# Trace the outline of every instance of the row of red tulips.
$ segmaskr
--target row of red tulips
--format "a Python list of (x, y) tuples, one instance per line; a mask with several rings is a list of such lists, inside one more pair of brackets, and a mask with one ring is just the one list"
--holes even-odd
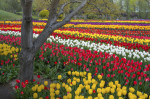
[[(60, 28), (59, 30), (75, 31), (81, 32), (84, 33), (96, 33), (100, 34), (115, 35), (120, 35), (128, 37), (143, 39), (150, 39), (150, 37), (147, 37), (147, 35), (150, 35), (150, 31), (143, 31), (139, 30), (135, 31), (136, 30), (132, 31), (134, 30), (120, 30), (114, 29), (116, 30), (102, 29), (90, 29), (86, 28), (88, 29), (76, 28)], [(2, 31), (8, 31), (6, 30), (13, 31), (17, 31), (21, 32), (21, 25), (6, 25), (0, 24), (0, 27)], [(34, 33), (39, 34), (40, 34), (42, 30), (40, 29), (44, 29), (44, 26), (33, 26), (33, 29), (38, 29), (35, 31), (33, 30)], [(39, 32), (38, 30), (39, 28)]]
[(78, 31), (84, 33), (98, 33), (112, 35), (120, 35), (128, 37), (139, 38), (144, 39), (142, 38), (149, 38), (150, 39), (149, 37), (146, 36), (149, 35), (150, 35), (150, 31), (146, 31), (136, 30), (138, 31), (132, 30), (116, 30), (118, 29), (113, 30), (109, 29), (111, 30), (107, 29), (91, 29), (85, 28), (87, 29), (77, 28), (62, 28), (59, 30), (65, 30), (74, 31)]

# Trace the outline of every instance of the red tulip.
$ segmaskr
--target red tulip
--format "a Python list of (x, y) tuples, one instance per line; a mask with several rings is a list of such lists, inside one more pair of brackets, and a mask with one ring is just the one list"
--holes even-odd
[(94, 91), (93, 89), (93, 93), (96, 93), (95, 89)]
[(43, 88), (46, 90), (49, 88), (45, 87)]
[(20, 87), (16, 85), (15, 84), (15, 89), (18, 89)]
[(37, 80), (33, 79), (33, 83), (34, 82)]
[(127, 84), (129, 81), (127, 78), (126, 80)]
[(89, 71), (89, 68), (86, 68), (86, 71)]
[(103, 69), (106, 69), (106, 66), (103, 66)]
[(46, 96), (46, 99), (49, 99), (49, 96)]
[(121, 70), (120, 73), (123, 73), (125, 71)]
[(40, 75), (37, 75), (38, 78), (40, 78)]
[(141, 76), (140, 77), (139, 75), (138, 80), (141, 80)]
[(133, 84), (136, 85), (137, 83), (137, 81), (134, 81)]
[(124, 79), (127, 79), (125, 76)]
[(91, 64), (88, 65), (91, 66)]
[(21, 84), (24, 89), (26, 86), (24, 82), (21, 83)]
[(143, 74), (145, 73), (141, 72), (141, 76), (145, 75)]
[(15, 67), (15, 64), (13, 64), (13, 67)]
[(80, 66), (83, 64), (78, 62), (77, 65)]
[(55, 65), (57, 65), (57, 62), (54, 62)]
[(85, 63), (83, 66), (83, 69), (87, 68), (86, 67)]
[(149, 78), (145, 78), (145, 80), (146, 82), (150, 80)]
[(110, 77), (110, 74), (107, 74), (107, 77)]
[(139, 85), (142, 85), (142, 82), (139, 82)]
[(102, 76), (104, 76), (104, 73), (101, 73)]
[(21, 95), (25, 94), (23, 93), (25, 92), (21, 91)]
[(25, 82), (25, 84), (28, 84), (29, 83), (27, 79)]
[(112, 71), (115, 71), (115, 68), (112, 68)]
[(147, 74), (144, 74), (144, 77), (147, 77)]
[(140, 72), (137, 72), (137, 75), (140, 75)]
[(134, 74), (133, 73), (132, 78), (135, 78), (136, 76), (136, 74)]
[(127, 77), (130, 77), (130, 74), (128, 72)]
[(16, 80), (17, 83), (20, 83), (20, 80)]

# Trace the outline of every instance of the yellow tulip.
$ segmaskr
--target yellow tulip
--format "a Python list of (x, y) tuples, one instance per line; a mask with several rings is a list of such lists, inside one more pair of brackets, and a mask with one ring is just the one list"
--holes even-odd
[(34, 93), (33, 96), (34, 99), (38, 98), (38, 94), (36, 93)]

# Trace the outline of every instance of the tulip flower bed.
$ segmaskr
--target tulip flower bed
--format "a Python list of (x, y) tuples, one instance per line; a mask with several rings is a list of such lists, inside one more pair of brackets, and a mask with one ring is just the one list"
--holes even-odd
[[(150, 55), (149, 52), (142, 51), (136, 50), (134, 52), (133, 48), (132, 50), (123, 48), (124, 47), (120, 47), (107, 44), (107, 45), (99, 43), (98, 44), (91, 42), (88, 41), (88, 42), (80, 40), (72, 40), (68, 39), (66, 40), (59, 37), (52, 36), (51, 35), (49, 39), (48, 37), (48, 41), (53, 42), (55, 42), (63, 44), (67, 44), (67, 46), (73, 46), (80, 47), (78, 46), (85, 47), (91, 50), (93, 49), (97, 51), (107, 52), (108, 53), (113, 54), (113, 53), (123, 57), (125, 57), (129, 59), (139, 60), (137, 59), (141, 58), (141, 61), (145, 62), (149, 62), (150, 61), (150, 57), (149, 59)], [(148, 51), (149, 47), (146, 46), (144, 47), (145, 51), (147, 49)], [(39, 35), (34, 34), (34, 37), (36, 37)], [(20, 33), (16, 33), (15, 35), (20, 35)], [(13, 33), (8, 33), (11, 34)]]
[[(32, 83), (16, 81), (21, 84), (21, 87), (15, 86), (18, 98), (41, 98), (39, 99), (47, 98), (54, 99), (58, 98), (67, 99), (76, 99), (80, 98), (97, 99), (118, 99), (116, 98), (125, 99), (127, 98), (132, 99), (141, 98), (148, 99), (150, 94), (150, 37), (146, 36), (150, 34), (150, 30), (149, 26), (150, 21), (109, 21), (98, 21), (94, 20), (86, 22), (82, 20), (72, 20), (70, 23), (59, 29), (54, 31), (54, 32), (41, 47), (39, 52), (35, 55), (34, 70), (35, 74), (38, 74), (46, 78), (53, 79), (54, 83), (49, 86), (46, 80), (43, 85), (36, 82)], [(0, 21), (0, 60), (1, 66), (0, 73), (0, 82), (3, 83), (7, 82), (12, 79), (17, 77), (19, 67), (19, 62), (17, 56), (21, 49), (21, 32), (21, 21), (16, 21), (12, 22), (10, 21), (4, 22)], [(36, 38), (40, 34), (44, 27), (46, 23), (45, 21), (40, 21), (38, 22), (34, 22), (33, 25), (34, 32), (33, 37)], [(11, 75), (14, 73), (14, 76)]]
[[(68, 27), (64, 28), (64, 30), (69, 30), (73, 31), (77, 30), (81, 32), (97, 33), (100, 33), (101, 31), (101, 34), (108, 34), (115, 35), (113, 34), (120, 35), (126, 35), (126, 36), (130, 35), (135, 36), (135, 35), (140, 37), (141, 39), (141, 36), (146, 36), (147, 38), (147, 35), (150, 35), (150, 31), (142, 30), (137, 30), (139, 31), (135, 30), (131, 30), (133, 29), (128, 30), (122, 29), (115, 29), (111, 28), (107, 29), (100, 28), (102, 29), (91, 29), (85, 28), (87, 29), (77, 28), (73, 27), (75, 28), (66, 28)], [(20, 31), (21, 29), (21, 25), (13, 24), (0, 24), (0, 29), (4, 31), (10, 30), (11, 31)], [(33, 28), (35, 30), (32, 32), (39, 33), (37, 34), (41, 33), (41, 32), (44, 28), (45, 24), (44, 26), (42, 25), (43, 26), (38, 25), (40, 26), (35, 25)], [(119, 26), (122, 28), (123, 28), (121, 25)], [(68, 23), (67, 25), (70, 27)], [(131, 26), (133, 25), (129, 25), (129, 27)], [(143, 26), (140, 27), (144, 28)], [(112, 27), (114, 27), (113, 25)], [(84, 24), (83, 25), (84, 27)]]
[[(150, 98), (147, 93), (144, 93), (140, 91), (138, 91), (138, 87), (134, 88), (132, 87), (128, 87), (124, 85), (121, 85), (119, 81), (115, 80), (111, 81), (112, 80), (107, 81), (103, 80), (103, 76), (99, 74), (94, 76), (93, 75), (92, 73), (83, 71), (85, 72), (79, 71), (81, 72), (75, 71), (68, 71), (66, 75), (69, 77), (64, 81), (63, 82), (62, 77), (65, 75), (58, 75), (58, 81), (54, 83), (48, 84), (48, 81), (44, 81), (44, 84), (37, 83), (34, 79), (34, 84), (29, 84), (27, 80), (26, 81), (21, 83), (21, 87), (19, 88), (17, 85), (15, 86), (18, 98), (27, 98), (42, 99), (46, 98), (47, 99), (87, 99), (127, 99), (125, 98), (132, 99), (142, 98), (146, 99)], [(15, 81), (18, 83), (20, 83), (19, 79)]]
[(15, 71), (18, 71), (18, 67), (15, 65), (19, 63), (15, 61), (18, 60), (18, 53), (20, 49), (18, 48), (16, 48), (7, 44), (3, 43), (4, 44), (0, 44), (0, 64), (1, 62), (0, 67), (1, 65), (0, 70), (0, 83), (4, 83), (9, 81), (11, 79), (17, 76), (18, 74), (19, 73)]

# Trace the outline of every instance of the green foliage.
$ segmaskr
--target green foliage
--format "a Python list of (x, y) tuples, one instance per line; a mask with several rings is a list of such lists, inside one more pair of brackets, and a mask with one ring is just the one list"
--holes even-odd
[(89, 14), (91, 13), (87, 14), (87, 18), (90, 19), (98, 19), (98, 16), (95, 14)]
[(103, 18), (108, 19), (112, 19), (119, 15), (120, 13), (119, 8), (117, 4), (109, 0), (94, 0), (94, 2), (91, 1), (90, 3), (85, 6), (87, 7), (84, 7), (84, 11), (85, 15), (87, 15), (89, 19), (90, 19), (94, 18), (95, 19), (99, 17), (100, 16)]
[(51, 1), (52, 0), (33, 0), (33, 12), (38, 13), (40, 13), (38, 12), (44, 9), (48, 9), (50, 7)]
[(49, 14), (49, 11), (47, 10), (42, 10), (41, 12), (40, 10), (39, 16), (42, 18), (48, 18)]
[(9, 64), (11, 65), (4, 66), (3, 65), (1, 69), (0, 67), (0, 84), (8, 83), (10, 80), (17, 78), (19, 71), (19, 67), (17, 66), (13, 67), (13, 64)]
[(119, 7), (120, 11), (126, 15), (123, 17), (127, 17), (127, 19), (137, 17), (140, 19), (145, 19), (143, 18), (147, 19), (149, 15), (150, 11), (150, 0), (117, 0), (117, 2), (116, 2)]
[(1, 10), (0, 11), (0, 20), (18, 20), (22, 19), (22, 16), (21, 15), (17, 15), (13, 13), (8, 12)]
[(3, 10), (10, 12), (17, 13), (15, 12), (21, 11), (21, 7), (20, 0), (0, 0), (0, 9)]
[[(50, 9), (51, 1), (52, 0), (34, 0), (33, 3), (33, 12), (36, 14), (40, 13), (38, 12), (44, 9)], [(60, 0), (58, 8), (58, 12), (59, 11), (59, 7), (65, 3), (69, 1), (70, 0)], [(70, 9), (70, 4), (69, 4), (65, 7), (64, 11), (65, 13), (69, 13)]]
[[(87, 15), (89, 19), (93, 18), (96, 19), (100, 16), (104, 19), (116, 19), (116, 18), (121, 16), (129, 18), (132, 18), (137, 17), (141, 19), (148, 19), (150, 16), (150, 0), (91, 0), (91, 3), (95, 4), (100, 10), (100, 13), (97, 9), (97, 8), (92, 5), (87, 4), (87, 6), (83, 8), (83, 10), (78, 12), (81, 15)], [(20, 2), (20, 0), (0, 0), (0, 10), (4, 10), (10, 12), (20, 15), (22, 15), (21, 9), (22, 10)], [(51, 1), (52, 0), (33, 0), (33, 15), (38, 16), (39, 12), (44, 9), (50, 9)], [(66, 15), (69, 13), (79, 5), (79, 3), (70, 3), (72, 4), (68, 4), (64, 9), (64, 14), (60, 16), (59, 15), (59, 19), (63, 19), (64, 17), (64, 15)], [(2, 15), (3, 13), (0, 16), (0, 20), (4, 20), (9, 19), (9, 20), (18, 19), (18, 16), (14, 15), (14, 19), (13, 17), (9, 17), (9, 13), (8, 15)], [(58, 12), (59, 10), (59, 8), (65, 3), (74, 0), (60, 0), (58, 7)], [(47, 18), (49, 16), (44, 16), (44, 18)], [(38, 17), (34, 17), (34, 19), (38, 19)], [(20, 16), (19, 19), (21, 19)], [(92, 15), (93, 14), (95, 15)], [(2, 16), (4, 17), (1, 17)]]
[(22, 15), (24, 13), (22, 12), (16, 12), (17, 15)]

